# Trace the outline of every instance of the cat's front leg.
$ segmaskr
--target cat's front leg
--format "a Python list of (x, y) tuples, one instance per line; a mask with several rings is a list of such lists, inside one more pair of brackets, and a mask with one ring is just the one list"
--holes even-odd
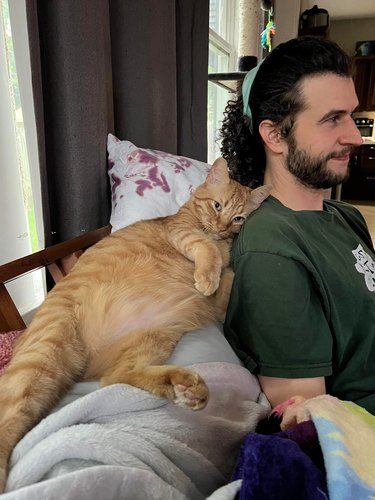
[(181, 236), (181, 232), (175, 232), (172, 228), (166, 235), (169, 242), (175, 249), (195, 264), (194, 278), (195, 282), (194, 284), (196, 289), (206, 296), (212, 295), (217, 289), (219, 285), (221, 272), (223, 265), (221, 253), (216, 243), (204, 235), (199, 231), (193, 231), (183, 237)]
[[(223, 240), (220, 240), (210, 243), (215, 245), (217, 250), (215, 253), (211, 249), (212, 262), (203, 261), (203, 259), (196, 258), (195, 265), (195, 271), (194, 275), (195, 281), (195, 287), (205, 295), (212, 295), (215, 291), (221, 295), (226, 295), (226, 305), (219, 308), (221, 309), (226, 308), (229, 297), (229, 293), (219, 292), (218, 288), (222, 288), (222, 283), (224, 272), (229, 274), (233, 272), (229, 270), (221, 272), (223, 269), (228, 269), (230, 258), (230, 252), (232, 244), (232, 239), (227, 239)], [(233, 275), (230, 276), (226, 274), (225, 281), (223, 284), (223, 290), (231, 289), (233, 279)]]
[(221, 267), (221, 259), (220, 261), (210, 262), (212, 263), (207, 262), (202, 265), (196, 262), (195, 267), (194, 277), (195, 283), (195, 288), (205, 296), (209, 296), (213, 294), (218, 288), (220, 283)]

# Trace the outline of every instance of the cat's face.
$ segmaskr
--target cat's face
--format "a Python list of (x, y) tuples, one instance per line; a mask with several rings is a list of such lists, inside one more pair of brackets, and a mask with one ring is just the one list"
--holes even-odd
[(232, 237), (239, 232), (248, 215), (257, 208), (268, 196), (271, 190), (271, 186), (262, 186), (253, 190), (240, 184), (236, 181), (230, 180), (225, 161), (221, 159), (215, 162), (210, 171), (204, 184), (198, 187), (193, 196), (196, 210), (204, 231), (211, 234), (215, 239), (224, 239)]

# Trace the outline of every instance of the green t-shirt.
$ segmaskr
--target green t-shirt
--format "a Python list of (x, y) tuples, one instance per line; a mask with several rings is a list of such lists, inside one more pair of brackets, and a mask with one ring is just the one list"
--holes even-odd
[(354, 401), (375, 415), (375, 259), (374, 248), (362, 215), (354, 207), (342, 202), (326, 200), (323, 211), (292, 211), (270, 196), (247, 220), (233, 245), (232, 260), (235, 277), (225, 324), (226, 337), (249, 370), (254, 373), (266, 376), (287, 378), (326, 377), (327, 392), (341, 399)]

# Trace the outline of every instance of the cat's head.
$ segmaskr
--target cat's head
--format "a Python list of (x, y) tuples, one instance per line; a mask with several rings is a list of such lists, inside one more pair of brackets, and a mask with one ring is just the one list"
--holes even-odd
[(231, 179), (229, 175), (226, 161), (222, 157), (215, 161), (210, 170), (204, 183), (197, 188), (192, 197), (195, 207), (195, 211), (199, 218), (204, 231), (211, 234), (216, 239), (220, 239), (231, 238), (240, 231), (242, 225), (250, 213), (257, 209), (260, 205), (270, 194), (272, 187), (268, 185), (262, 186), (253, 190)]

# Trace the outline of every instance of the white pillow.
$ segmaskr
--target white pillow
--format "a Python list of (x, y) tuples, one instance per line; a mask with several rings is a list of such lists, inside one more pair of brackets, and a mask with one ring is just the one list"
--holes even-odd
[(112, 197), (112, 207), (110, 223), (114, 231), (140, 220), (170, 215), (176, 213), (181, 205), (185, 203), (196, 187), (205, 181), (210, 165), (200, 161), (155, 150), (139, 148), (130, 142), (121, 140), (109, 133), (107, 142), (108, 156), (108, 173), (110, 178)]

